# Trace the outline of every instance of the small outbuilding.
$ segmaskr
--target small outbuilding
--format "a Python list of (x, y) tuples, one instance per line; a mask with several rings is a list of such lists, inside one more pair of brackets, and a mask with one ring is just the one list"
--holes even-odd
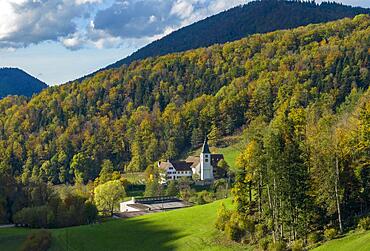
[(120, 213), (143, 212), (156, 212), (177, 209), (191, 206), (191, 204), (181, 200), (176, 197), (170, 196), (158, 196), (160, 197), (155, 197), (133, 198), (129, 201), (124, 202), (120, 203)]

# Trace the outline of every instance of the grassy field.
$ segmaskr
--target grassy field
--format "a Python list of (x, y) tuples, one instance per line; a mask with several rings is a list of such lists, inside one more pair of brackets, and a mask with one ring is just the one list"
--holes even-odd
[(132, 172), (134, 173), (127, 172), (129, 173), (125, 173), (124, 176), (130, 183), (135, 184), (145, 184), (145, 176), (144, 172)]
[(322, 245), (312, 250), (315, 251), (369, 251), (370, 249), (370, 231), (363, 233), (356, 233), (348, 235), (345, 237), (340, 239), (336, 239), (325, 243)]
[[(223, 201), (216, 201), (216, 202), (206, 205), (166, 212), (147, 215), (135, 218), (127, 219), (111, 220), (101, 224), (52, 230), (53, 238), (52, 251), (61, 250), (87, 250), (91, 251), (116, 250), (246, 250), (246, 246), (243, 246), (225, 241), (222, 236), (214, 227), (216, 212)], [(16, 228), (10, 229), (0, 229), (0, 250), (16, 250), (31, 230)], [(230, 206), (230, 200), (226, 200), (226, 204)]]
[(241, 145), (239, 144), (235, 144), (224, 148), (219, 148), (211, 147), (211, 151), (214, 153), (216, 153), (223, 154), (224, 156), (225, 161), (227, 162), (231, 169), (232, 170), (236, 170), (236, 159), (242, 150), (241, 149)]

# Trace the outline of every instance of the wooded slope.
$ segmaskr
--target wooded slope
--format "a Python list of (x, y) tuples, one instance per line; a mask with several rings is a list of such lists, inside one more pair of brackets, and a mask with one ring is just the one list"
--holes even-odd
[(56, 183), (93, 180), (98, 174), (103, 160), (110, 159), (117, 169), (142, 170), (160, 158), (176, 158), (183, 152), (193, 147), (197, 147), (208, 132), (219, 137), (228, 135), (258, 117), (262, 117), (267, 121), (272, 119), (277, 111), (288, 110), (292, 107), (305, 107), (314, 102), (329, 99), (329, 107), (334, 111), (344, 102), (352, 89), (363, 90), (368, 89), (370, 76), (369, 72), (370, 16), (362, 15), (329, 23), (253, 36), (232, 43), (144, 60), (117, 69), (101, 72), (81, 83), (76, 82), (56, 87), (50, 87), (28, 101), (18, 98), (6, 98), (0, 101), (0, 168), (25, 179), (32, 177)]
[(233, 8), (200, 21), (180, 29), (140, 49), (131, 55), (108, 66), (104, 69), (116, 68), (134, 61), (156, 56), (198, 48), (238, 40), (252, 34), (269, 32), (281, 29), (288, 29), (315, 23), (319, 23), (331, 21), (347, 17), (353, 17), (359, 14), (370, 14), (370, 10), (363, 8), (347, 6), (335, 3), (325, 3), (317, 4), (313, 2), (287, 1), (275, 0), (252, 1), (244, 5)]

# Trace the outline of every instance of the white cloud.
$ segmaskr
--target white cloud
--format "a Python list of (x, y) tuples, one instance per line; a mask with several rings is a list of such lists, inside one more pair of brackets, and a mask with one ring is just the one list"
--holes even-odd
[(63, 45), (67, 48), (71, 50), (75, 50), (83, 48), (84, 44), (84, 40), (79, 37), (75, 35), (71, 35), (71, 36), (65, 38), (61, 38), (60, 40)]
[(95, 3), (100, 3), (103, 1), (99, 0), (76, 0), (76, 4), (78, 5), (90, 3), (90, 4)]
[(4, 39), (5, 38), (10, 34), (16, 31), (17, 29), (17, 16), (15, 12), (15, 5), (24, 3), (26, 1), (24, 0), (2, 0), (4, 1), (0, 1), (0, 39)]
[(173, 5), (170, 12), (170, 15), (176, 15), (181, 18), (184, 19), (190, 17), (194, 11), (193, 2), (194, 1), (178, 0)]
[(0, 7), (0, 47), (25, 47), (31, 44), (36, 44), (45, 41), (57, 41), (61, 38), (69, 36), (77, 31), (77, 24), (74, 19), (88, 17), (92, 1), (97, 2), (96, 0), (77, 0), (86, 2), (77, 4), (75, 0), (1, 0)]
[[(132, 41), (151, 41), (159, 38), (174, 30), (182, 27), (229, 8), (248, 2), (250, 0), (0, 0), (0, 48), (18, 48), (49, 41), (56, 41), (68, 49), (75, 50), (87, 47), (93, 47), (102, 48), (122, 46), (125, 44), (136, 43)], [(343, 3), (370, 7), (370, 1), (356, 0), (342, 0)]]

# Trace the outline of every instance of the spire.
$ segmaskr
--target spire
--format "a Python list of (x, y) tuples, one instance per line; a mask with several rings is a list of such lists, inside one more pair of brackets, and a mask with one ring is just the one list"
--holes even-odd
[(208, 138), (206, 135), (205, 140), (203, 144), (202, 151), (201, 153), (205, 153), (210, 154), (210, 152), (208, 144)]

